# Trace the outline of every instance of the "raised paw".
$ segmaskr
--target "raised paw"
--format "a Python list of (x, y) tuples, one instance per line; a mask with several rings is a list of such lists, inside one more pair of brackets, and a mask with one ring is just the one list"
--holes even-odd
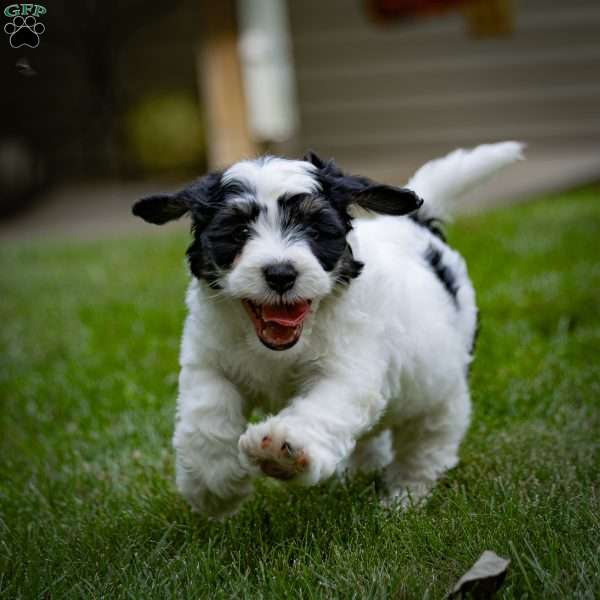
[(310, 466), (310, 461), (307, 451), (296, 441), (291, 441), (286, 428), (280, 424), (273, 421), (250, 426), (239, 440), (239, 446), (242, 457), (252, 465), (256, 466), (267, 476), (282, 480), (291, 480), (306, 472)]

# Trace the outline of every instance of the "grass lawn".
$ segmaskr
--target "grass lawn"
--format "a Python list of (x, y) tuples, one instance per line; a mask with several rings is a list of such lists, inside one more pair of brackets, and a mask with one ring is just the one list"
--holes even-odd
[(346, 486), (336, 482), (312, 489), (286, 489), (267, 481), (238, 515), (224, 523), (209, 522), (191, 513), (174, 490), (173, 458), (170, 445), (176, 391), (178, 343), (184, 314), (183, 297), (186, 280), (183, 257), (186, 241), (182, 234), (112, 241), (0, 245), (0, 596), (8, 598), (113, 598), (349, 597), (440, 598), (486, 548), (513, 560), (501, 598), (596, 598), (600, 596), (600, 187), (589, 188), (458, 221), (450, 230), (450, 241), (466, 255), (478, 294), (484, 322), (472, 375), (474, 420), (462, 450), (462, 462), (438, 487), (426, 507), (394, 515), (379, 507), (374, 483), (365, 479)]

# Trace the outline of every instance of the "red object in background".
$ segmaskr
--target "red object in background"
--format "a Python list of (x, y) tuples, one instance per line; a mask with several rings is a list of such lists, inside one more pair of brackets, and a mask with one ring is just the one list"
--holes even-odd
[(515, 0), (365, 0), (368, 15), (377, 23), (385, 25), (391, 23), (423, 16), (439, 15), (454, 10), (459, 10), (466, 20), (468, 33), (473, 37), (479, 38), (505, 36), (512, 34), (515, 28), (516, 16)]
[(390, 21), (397, 20), (419, 16), (437, 14), (443, 13), (449, 10), (458, 8), (465, 4), (465, 0), (366, 0), (368, 13), (378, 21)]

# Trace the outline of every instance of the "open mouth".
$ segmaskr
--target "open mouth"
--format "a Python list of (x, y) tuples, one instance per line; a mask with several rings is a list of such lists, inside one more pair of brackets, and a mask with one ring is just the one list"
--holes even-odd
[(300, 338), (304, 322), (310, 311), (311, 300), (303, 300), (290, 304), (259, 304), (246, 299), (242, 302), (252, 320), (258, 337), (262, 343), (270, 349), (279, 351), (288, 349), (295, 345)]

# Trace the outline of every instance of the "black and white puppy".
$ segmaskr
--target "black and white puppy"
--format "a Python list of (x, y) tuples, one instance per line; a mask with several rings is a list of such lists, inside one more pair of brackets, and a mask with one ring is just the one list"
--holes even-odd
[[(238, 163), (223, 172), (209, 175), (177, 193), (152, 196), (135, 203), (133, 212), (150, 223), (162, 224), (188, 213), (192, 216), (194, 239), (187, 252), (192, 278), (187, 295), (188, 314), (182, 340), (178, 406), (174, 438), (178, 488), (196, 510), (213, 515), (232, 513), (251, 491), (253, 477), (261, 474), (314, 486), (336, 472), (383, 469), (389, 501), (402, 503), (425, 496), (441, 474), (458, 463), (458, 448), (469, 423), (470, 405), (467, 375), (477, 326), (475, 296), (463, 259), (447, 245), (437, 224), (449, 202), (489, 174), (521, 157), (522, 145), (513, 141), (456, 151), (421, 168), (404, 189), (374, 183), (364, 178), (345, 175), (332, 161), (324, 162), (312, 153), (302, 161), (268, 157)], [(257, 424), (248, 424), (248, 416), (257, 405), (272, 415)]]

